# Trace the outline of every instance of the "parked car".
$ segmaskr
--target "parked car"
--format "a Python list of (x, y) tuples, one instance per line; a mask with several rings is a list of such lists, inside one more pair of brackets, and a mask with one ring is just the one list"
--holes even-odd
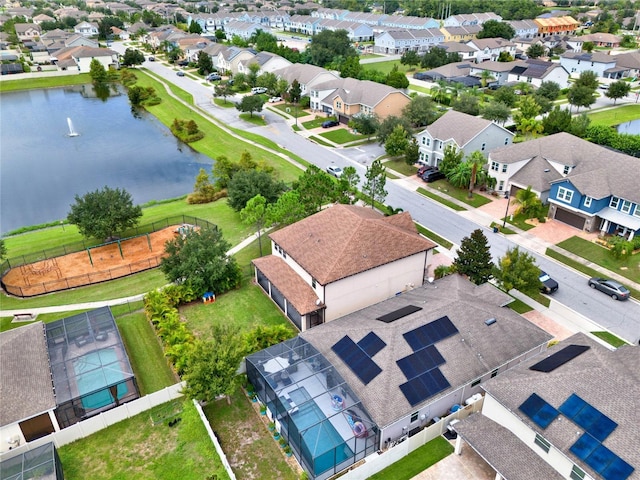
[(279, 96), (275, 96), (270, 98), (269, 99), (269, 103), (274, 103), (282, 101), (282, 98)]
[(222, 79), (222, 78), (219, 74), (215, 73), (210, 73), (206, 78), (207, 81), (218, 81)]
[(433, 170), (437, 170), (438, 168), (434, 166), (424, 165), (423, 165), (418, 169), (417, 174), (417, 176), (421, 177), (427, 172)]
[(553, 279), (544, 271), (540, 271), (539, 279), (542, 285), (541, 290), (542, 293), (550, 294), (558, 290), (558, 282)]
[(178, 67), (179, 66), (184, 67), (188, 66), (189, 62), (188, 60), (181, 60), (177, 62)]
[(592, 277), (594, 278), (589, 279), (588, 284), (591, 288), (599, 290), (609, 295), (615, 300), (627, 300), (630, 295), (630, 291), (624, 286), (616, 281), (597, 277)]
[(330, 128), (339, 125), (339, 122), (335, 120), (329, 120), (325, 121), (321, 124), (322, 128)]
[(444, 173), (438, 170), (428, 170), (423, 174), (421, 178), (427, 183), (429, 183), (433, 182), (437, 180), (444, 179), (445, 177)]
[(337, 166), (331, 165), (326, 168), (327, 172), (331, 175), (337, 178), (340, 178), (343, 172), (342, 168)]
[(416, 72), (418, 73), (414, 73), (413, 78), (420, 80), (427, 80), (428, 78), (428, 76), (426, 72)]
[(254, 95), (263, 94), (267, 92), (267, 89), (263, 87), (254, 87), (251, 89), (251, 93)]
[(186, 74), (182, 71), (178, 71), (176, 72), (177, 76), (184, 77), (185, 75)]
[(149, 58), (148, 56), (148, 61), (153, 62), (155, 61), (155, 57), (154, 56), (150, 56)]

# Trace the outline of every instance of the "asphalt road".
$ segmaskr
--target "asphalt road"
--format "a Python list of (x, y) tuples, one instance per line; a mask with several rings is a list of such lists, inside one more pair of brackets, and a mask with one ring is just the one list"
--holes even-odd
[[(225, 124), (269, 138), (288, 150), (323, 169), (333, 163), (343, 166), (354, 165), (362, 179), (367, 166), (384, 151), (378, 144), (348, 148), (328, 148), (317, 144), (295, 133), (281, 116), (267, 110), (263, 112), (268, 125), (263, 127), (249, 125), (240, 119), (236, 109), (217, 107), (212, 101), (213, 86), (204, 86), (202, 81), (194, 81), (187, 76), (178, 78), (174, 70), (156, 62), (146, 61), (145, 67), (192, 94), (197, 105)], [(561, 285), (553, 298), (596, 324), (637, 345), (640, 338), (640, 303), (634, 300), (624, 302), (616, 301), (599, 292), (591, 290), (587, 285), (588, 277), (557, 262), (527, 249), (536, 258), (537, 264)], [(456, 212), (409, 190), (394, 181), (388, 181), (386, 187), (388, 194), (386, 203), (409, 212), (415, 220), (427, 228), (457, 245), (476, 228), (483, 228), (491, 244), (491, 252), (496, 261), (509, 249), (520, 245), (510, 239), (461, 216)], [(124, 53), (123, 45), (114, 44), (113, 48)]]

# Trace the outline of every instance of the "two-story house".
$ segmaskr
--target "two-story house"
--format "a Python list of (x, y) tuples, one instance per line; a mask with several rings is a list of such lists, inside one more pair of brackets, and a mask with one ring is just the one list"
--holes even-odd
[(515, 33), (515, 38), (526, 39), (530, 39), (536, 37), (538, 33), (538, 25), (532, 20), (528, 20), (512, 20), (506, 22), (514, 29)]
[(481, 26), (485, 22), (489, 20), (502, 21), (502, 17), (492, 12), (485, 12), (481, 13), (461, 14), (456, 15), (452, 15), (446, 18), (443, 23), (445, 27), (476, 26)]
[(537, 59), (528, 59), (521, 62), (510, 70), (507, 77), (507, 83), (515, 83), (524, 82), (529, 84), (538, 88), (542, 83), (551, 81), (556, 83), (563, 89), (569, 87), (569, 73), (559, 63), (545, 61)]
[(97, 36), (99, 32), (97, 23), (81, 22), (74, 27), (74, 32), (83, 36), (90, 37)]
[(625, 236), (630, 239), (640, 231), (640, 159), (600, 146), (564, 132), (493, 150), (489, 156), (489, 171), (498, 181), (498, 190), (509, 190), (512, 194), (530, 185), (544, 203), (550, 202), (549, 217), (590, 232), (598, 230), (605, 234), (616, 234)]
[(438, 166), (443, 159), (445, 150), (448, 145), (463, 151), (466, 157), (475, 151), (480, 151), (486, 156), (492, 150), (502, 146), (511, 144), (514, 134), (494, 122), (453, 110), (449, 110), (441, 117), (421, 132), (416, 135), (420, 153), (419, 162), (426, 165)]
[(440, 29), (444, 36), (446, 42), (465, 42), (475, 38), (476, 36), (483, 28), (479, 25), (469, 25), (467, 26), (457, 26), (443, 27)]
[(254, 64), (259, 65), (258, 75), (269, 72), (270, 73), (292, 65), (292, 63), (286, 59), (270, 52), (262, 51), (256, 54), (253, 58), (243, 61), (238, 64), (238, 72), (248, 74), (250, 73), (249, 65)]
[(574, 77), (578, 77), (582, 72), (591, 71), (595, 73), (598, 77), (605, 78), (618, 78), (619, 76), (616, 70), (616, 56), (609, 55), (603, 52), (565, 52), (560, 58), (560, 64)]
[(422, 285), (431, 261), (431, 251), (436, 245), (419, 234), (408, 212), (386, 217), (370, 208), (347, 205), (335, 205), (270, 234), (273, 254), (253, 260), (257, 281), (301, 332), (391, 297), (400, 292)]
[(280, 69), (273, 72), (279, 79), (284, 79), (291, 85), (294, 81), (298, 82), (301, 88), (301, 94), (310, 96), (310, 106), (312, 110), (321, 111), (322, 109), (321, 100), (324, 96), (321, 97), (321, 91), (317, 90), (311, 95), (311, 91), (314, 86), (340, 78), (338, 74), (317, 66), (308, 64), (300, 64), (296, 63), (285, 68)]
[(404, 30), (391, 30), (385, 31), (375, 36), (374, 45), (374, 52), (385, 54), (401, 55), (407, 51), (415, 51), (421, 54), (427, 51), (434, 46), (438, 46), (444, 42), (444, 36), (438, 28), (433, 29), (415, 30), (402, 29)]
[(512, 59), (515, 58), (516, 50), (516, 44), (508, 40), (500, 38), (487, 38), (483, 39), (474, 39), (465, 43), (469, 46), (476, 49), (475, 59), (477, 63), (488, 61), (497, 61), (501, 53), (505, 52), (510, 55)]
[(31, 23), (17, 23), (14, 25), (17, 37), (21, 41), (27, 41), (36, 39), (40, 37), (42, 33), (42, 30), (39, 24)]
[(543, 37), (551, 35), (562, 35), (573, 34), (580, 25), (581, 24), (570, 16), (561, 16), (557, 17), (553, 17), (545, 18), (539, 17), (533, 20), (538, 27), (538, 36)]
[(539, 355), (482, 384), (485, 394), (481, 413), (473, 414), (453, 426), (458, 434), (455, 450), (460, 455), (463, 441), (470, 445), (496, 472), (495, 479), (522, 480), (526, 479), (619, 480), (638, 480), (640, 476), (640, 431), (637, 427), (637, 414), (640, 378), (636, 348), (627, 344), (613, 352), (581, 332), (561, 342)]

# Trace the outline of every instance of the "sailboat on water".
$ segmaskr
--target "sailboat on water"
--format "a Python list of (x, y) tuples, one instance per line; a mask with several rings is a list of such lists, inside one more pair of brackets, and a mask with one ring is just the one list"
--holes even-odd
[(79, 136), (79, 132), (78, 134), (74, 129), (71, 119), (68, 117), (67, 116), (67, 120), (69, 131), (68, 135), (66, 136), (73, 137)]

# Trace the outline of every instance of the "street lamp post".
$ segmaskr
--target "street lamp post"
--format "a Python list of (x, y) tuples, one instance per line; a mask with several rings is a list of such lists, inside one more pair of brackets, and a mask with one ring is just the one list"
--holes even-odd
[(506, 205), (505, 218), (504, 216), (502, 228), (504, 229), (506, 227), (506, 223), (508, 214), (509, 206), (509, 197), (510, 199), (509, 191), (505, 191), (505, 199), (507, 200)]

